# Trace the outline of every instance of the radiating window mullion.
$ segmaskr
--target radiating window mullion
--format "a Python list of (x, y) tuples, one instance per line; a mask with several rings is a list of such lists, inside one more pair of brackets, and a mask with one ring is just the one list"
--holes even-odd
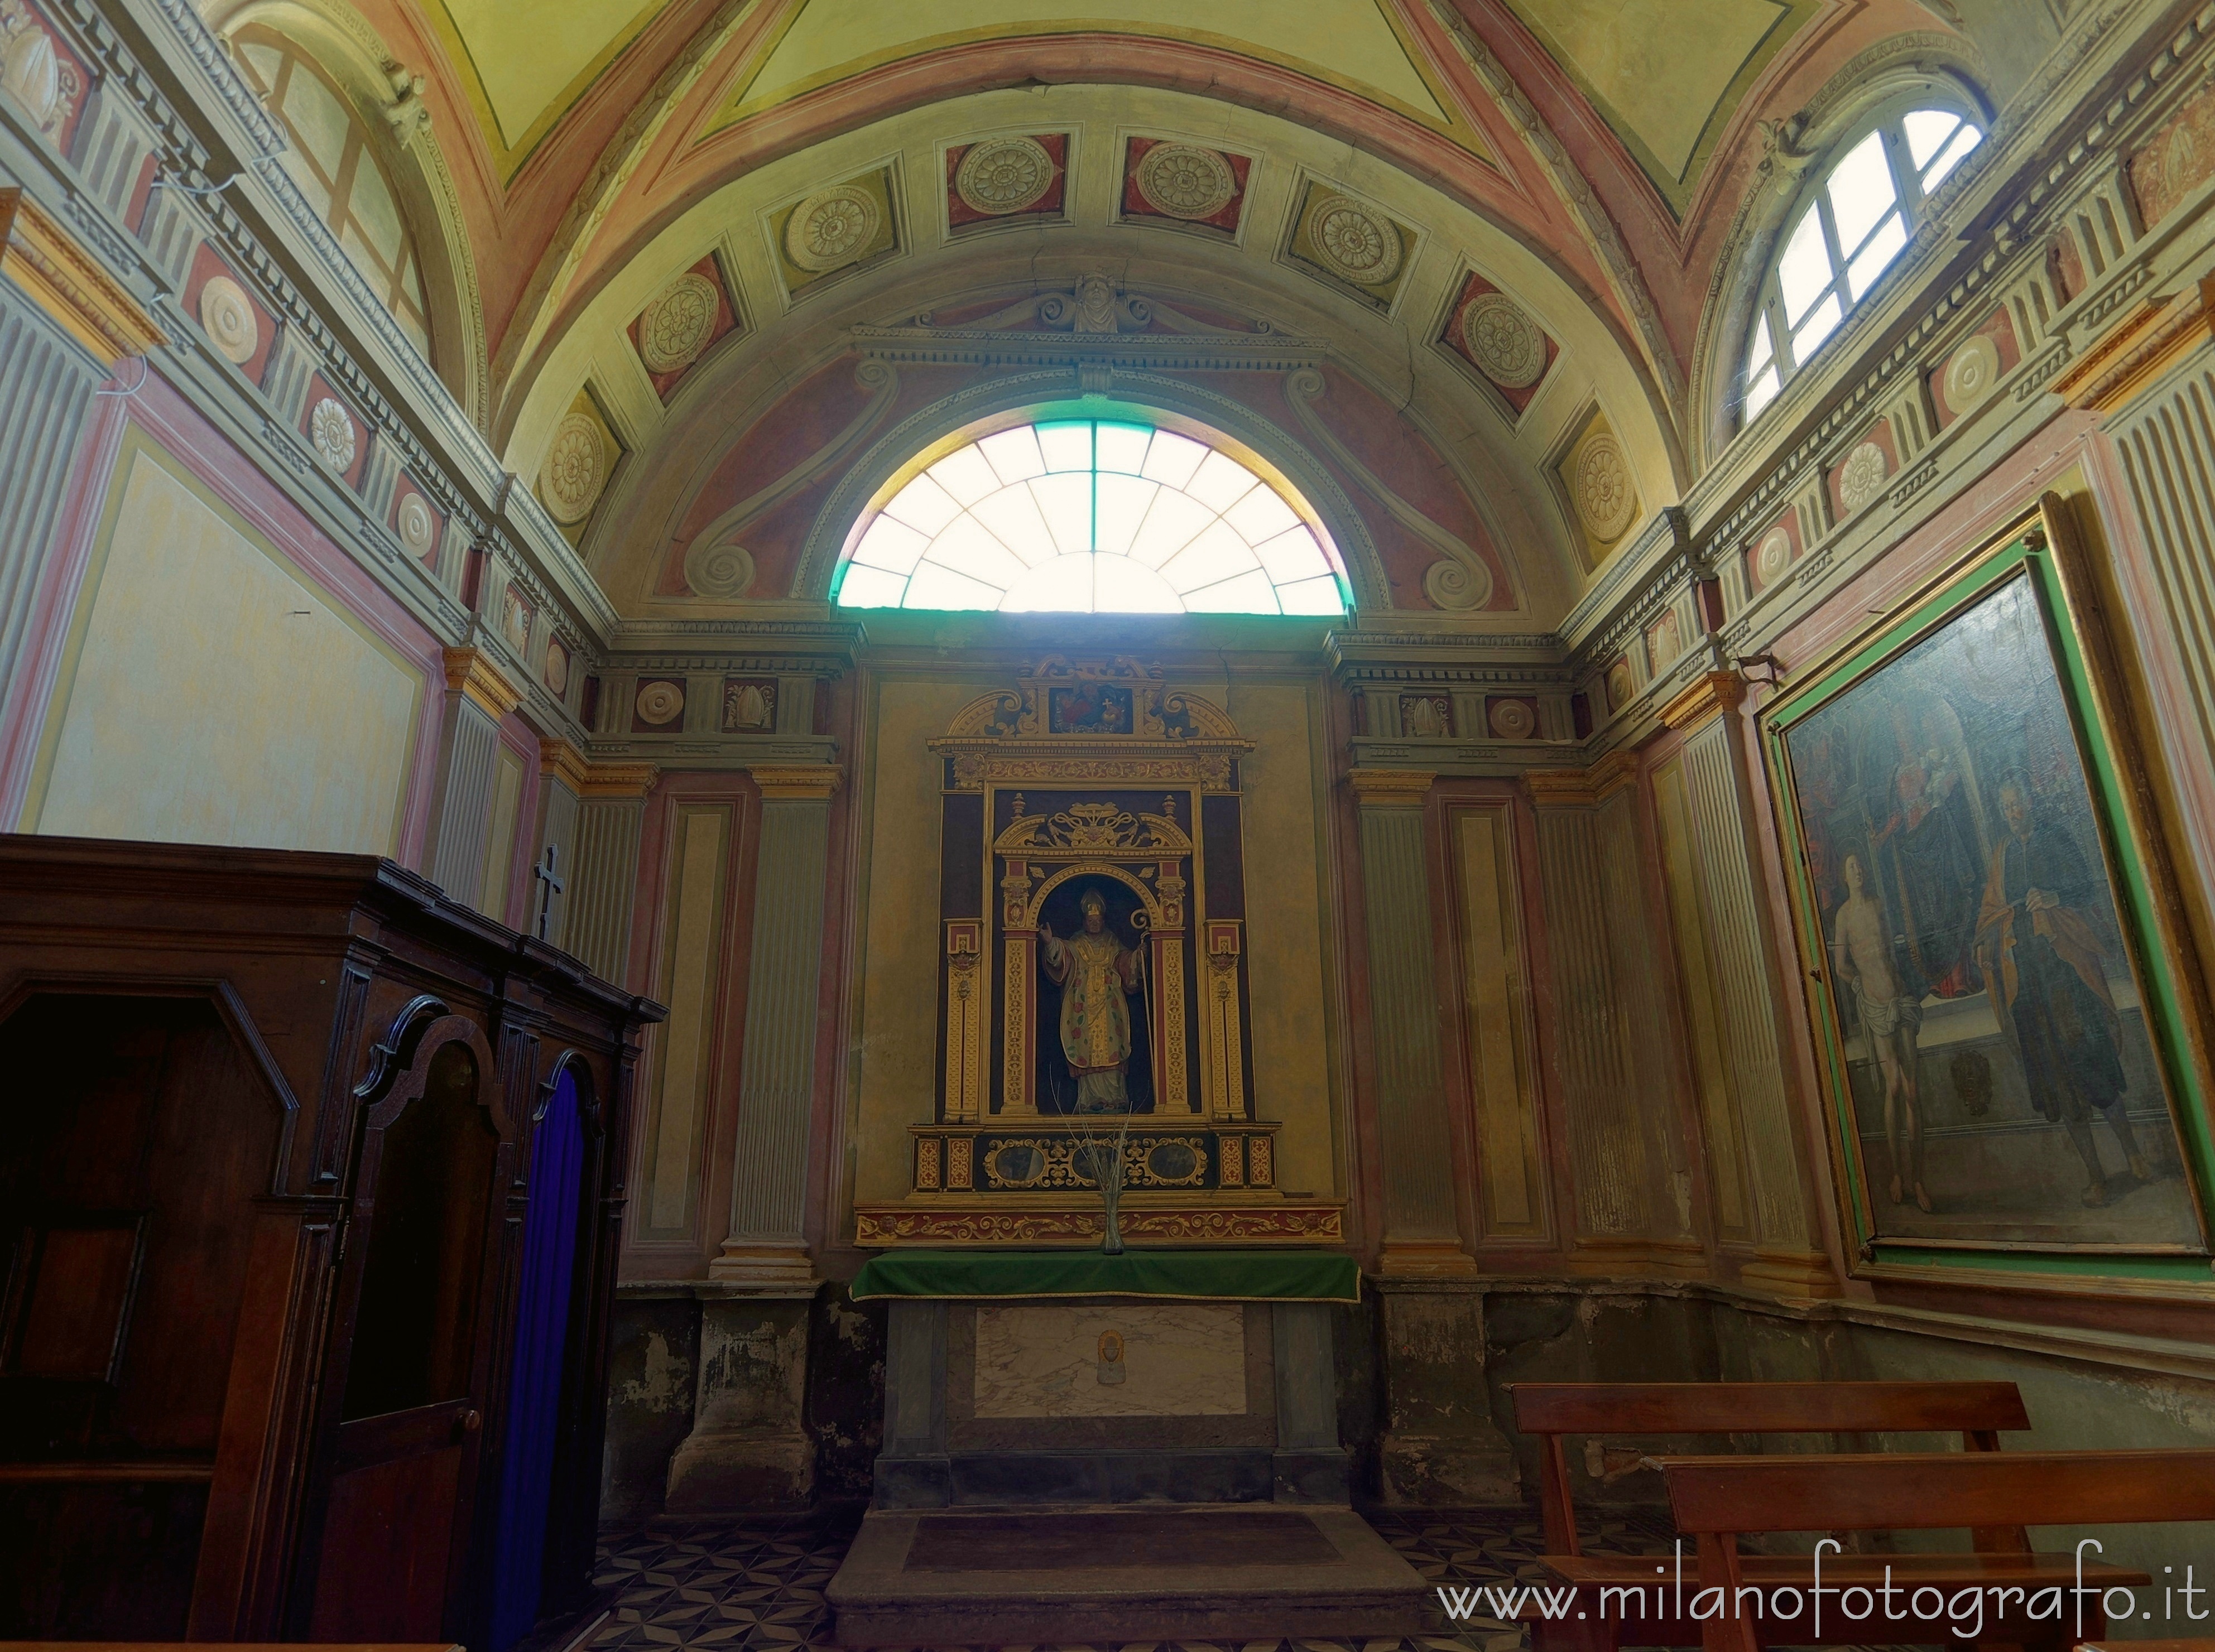
[(1893, 170), (1896, 192), (1905, 225), (1911, 233), (1919, 223), (1925, 198), (1922, 191), (1919, 170), (1914, 167), (1905, 136), (1898, 116), (1886, 128), (1885, 153)]

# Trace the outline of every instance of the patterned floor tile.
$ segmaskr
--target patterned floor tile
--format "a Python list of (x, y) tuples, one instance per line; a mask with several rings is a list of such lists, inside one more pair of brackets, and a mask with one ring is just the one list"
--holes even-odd
[[(617, 1590), (610, 1614), (589, 1643), (592, 1652), (697, 1647), (724, 1652), (803, 1652), (828, 1646), (829, 1614), (823, 1591), (851, 1541), (856, 1514), (771, 1521), (665, 1521), (604, 1531), (596, 1578), (602, 1588)], [(1372, 1513), (1369, 1520), (1426, 1580), (1451, 1588), (1519, 1588), (1541, 1579), (1542, 1532), (1534, 1514), (1519, 1510), (1421, 1510)], [(1414, 1639), (1304, 1639), (1293, 1642), (1079, 1643), (1017, 1649), (917, 1649), (916, 1652), (1521, 1652), (1525, 1633), (1512, 1623), (1478, 1615), (1450, 1634)], [(1660, 1516), (1610, 1514), (1581, 1534), (1587, 1551), (1633, 1552), (1667, 1549), (1670, 1528)]]

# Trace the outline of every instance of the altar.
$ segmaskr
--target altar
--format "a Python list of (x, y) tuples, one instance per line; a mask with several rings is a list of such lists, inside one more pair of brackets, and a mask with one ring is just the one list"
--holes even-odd
[(889, 1301), (884, 1445), (877, 1463), (874, 1508), (1166, 1500), (1184, 1503), (1270, 1501), (1347, 1502), (1348, 1460), (1338, 1438), (1331, 1304), (1359, 1301), (1359, 1272), (1350, 1257), (1318, 1252), (1157, 1251), (896, 1252), (871, 1260), (853, 1284), (855, 1300)]
[(870, 1260), (853, 1283), (855, 1300), (889, 1305), (884, 1434), (869, 1514), (828, 1592), (842, 1645), (915, 1645), (1066, 1639), (1080, 1623), (1087, 1639), (1399, 1634), (1421, 1630), (1427, 1601), (1421, 1578), (1348, 1506), (1348, 1457), (1338, 1436), (1334, 1312), (1360, 1299), (1353, 1259), (1322, 1251), (1163, 1249), (1125, 1251), (895, 1251)]

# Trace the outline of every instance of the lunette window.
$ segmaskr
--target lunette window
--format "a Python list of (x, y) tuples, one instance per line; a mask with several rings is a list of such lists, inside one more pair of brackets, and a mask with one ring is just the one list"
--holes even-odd
[(875, 512), (842, 570), (835, 599), (841, 607), (1144, 613), (1343, 614), (1349, 604), (1337, 557), (1311, 517), (1241, 461), (1201, 440), (1141, 423), (1107, 420), (1049, 420), (998, 431), (945, 455), (908, 481)]
[(426, 358), (429, 352), (429, 326), (420, 260), (388, 176), (373, 152), (368, 130), (312, 60), (290, 40), (264, 28), (242, 29), (235, 40), (236, 55), (271, 112), (284, 125), (288, 141), (279, 162), (333, 233), (350, 260)]
[(1953, 110), (1926, 107), (1893, 114), (1847, 143), (1810, 193), (1779, 242), (1780, 251), (1766, 278), (1746, 349), (1742, 421), (1750, 423), (1775, 398), (1796, 370), (1810, 360), (1902, 251), (1924, 214), (1928, 199), (1985, 135), (1977, 122)]

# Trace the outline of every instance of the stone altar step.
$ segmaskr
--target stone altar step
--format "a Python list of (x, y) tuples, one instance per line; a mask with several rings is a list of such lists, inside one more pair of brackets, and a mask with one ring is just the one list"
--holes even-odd
[(1403, 1635), (1423, 1633), (1434, 1606), (1424, 1580), (1372, 1528), (1346, 1506), (1219, 1505), (958, 1511), (877, 1509), (869, 1513), (827, 1592), (837, 1643), (851, 1647), (939, 1647), (1039, 1642)]

